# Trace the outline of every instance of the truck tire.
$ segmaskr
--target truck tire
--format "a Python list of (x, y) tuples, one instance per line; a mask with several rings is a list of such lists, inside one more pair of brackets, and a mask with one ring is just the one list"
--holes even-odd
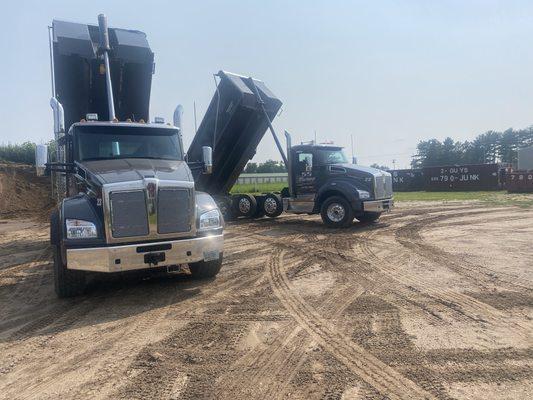
[(381, 216), (381, 212), (364, 212), (363, 214), (355, 217), (358, 221), (363, 222), (373, 222), (377, 221), (380, 217)]
[(274, 218), (279, 216), (283, 211), (283, 203), (281, 197), (273, 193), (270, 193), (265, 196), (263, 203), (263, 207), (265, 215), (270, 218)]
[(61, 249), (61, 233), (59, 212), (56, 208), (52, 213), (50, 217), (50, 242), (52, 246), (53, 254), (54, 272), (54, 285), (57, 296), (61, 298), (75, 296), (82, 293), (85, 287), (85, 273), (82, 271), (68, 270), (63, 259)]
[(54, 246), (55, 245), (59, 245), (60, 241), (59, 222), (59, 211), (56, 209), (54, 209), (51, 214), (50, 217), (50, 244)]
[(62, 298), (75, 296), (83, 293), (85, 286), (85, 271), (71, 270), (67, 269), (63, 259), (60, 245), (54, 245), (53, 247), (54, 273), (54, 281), (55, 291), (58, 297)]
[(252, 218), (256, 214), (257, 208), (257, 201), (255, 197), (251, 195), (247, 194), (240, 194), (242, 195), (237, 195), (233, 197), (233, 208), (236, 216), (241, 217)]
[(194, 263), (189, 263), (189, 269), (193, 278), (198, 279), (205, 279), (215, 277), (218, 273), (222, 267), (223, 255), (221, 254), (218, 260), (206, 261), (202, 261)]
[(333, 196), (326, 199), (321, 206), (321, 216), (323, 221), (326, 226), (338, 228), (345, 228), (351, 225), (354, 219), (354, 212), (348, 201), (344, 198), (340, 196)]

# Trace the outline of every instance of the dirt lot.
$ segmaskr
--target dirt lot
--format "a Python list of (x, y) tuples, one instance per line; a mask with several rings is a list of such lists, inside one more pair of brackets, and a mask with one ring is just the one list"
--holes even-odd
[(510, 207), (491, 207), (477, 203), (404, 203), (376, 224), (356, 224), (349, 230), (336, 231), (324, 228), (317, 217), (286, 216), (273, 220), (234, 223), (227, 228), (224, 268), (214, 281), (196, 283), (183, 273), (146, 279), (96, 279), (84, 296), (70, 300), (58, 300), (53, 293), (47, 225), (33, 220), (0, 220), (0, 399), (30, 398), (49, 399), (89, 398), (236, 399), (244, 398), (347, 399), (533, 399), (533, 270), (533, 210)]

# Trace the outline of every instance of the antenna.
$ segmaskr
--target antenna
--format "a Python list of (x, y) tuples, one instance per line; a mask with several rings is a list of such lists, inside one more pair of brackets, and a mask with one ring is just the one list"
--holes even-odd
[(317, 132), (315, 128), (314, 133), (314, 144), (317, 144)]

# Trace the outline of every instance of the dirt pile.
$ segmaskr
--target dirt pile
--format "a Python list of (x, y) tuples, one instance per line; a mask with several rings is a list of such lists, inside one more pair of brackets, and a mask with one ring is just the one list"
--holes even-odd
[(50, 177), (40, 177), (36, 176), (35, 170), (31, 165), (0, 163), (0, 218), (35, 218), (41, 220), (47, 220), (50, 210), (55, 203), (51, 197)]

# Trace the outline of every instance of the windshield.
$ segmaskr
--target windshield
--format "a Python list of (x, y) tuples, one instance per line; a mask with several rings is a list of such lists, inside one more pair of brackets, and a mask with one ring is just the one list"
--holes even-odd
[(78, 161), (84, 161), (106, 159), (131, 158), (140, 158), (174, 160), (182, 160), (183, 156), (177, 131), (173, 129), (140, 127), (108, 126), (89, 126), (76, 127), (75, 139)]
[(321, 149), (316, 152), (318, 164), (324, 165), (325, 164), (339, 164), (348, 162), (345, 155), (341, 149)]

